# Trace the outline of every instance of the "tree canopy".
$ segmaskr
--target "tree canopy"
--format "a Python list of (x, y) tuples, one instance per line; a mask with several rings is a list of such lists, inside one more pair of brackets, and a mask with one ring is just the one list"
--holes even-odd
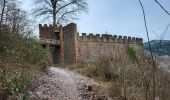
[(36, 17), (40, 17), (40, 15), (43, 19), (44, 20), (52, 18), (53, 24), (53, 25), (62, 24), (60, 23), (65, 23), (76, 17), (79, 14), (83, 12), (87, 12), (88, 6), (87, 2), (85, 1), (87, 0), (36, 0), (35, 3), (35, 7), (33, 9), (33, 13)]

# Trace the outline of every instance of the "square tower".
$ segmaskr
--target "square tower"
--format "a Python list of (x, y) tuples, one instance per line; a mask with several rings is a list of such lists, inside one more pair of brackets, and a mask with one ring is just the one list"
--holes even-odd
[(61, 26), (57, 27), (53, 27), (52, 25), (47, 26), (45, 23), (43, 27), (40, 23), (39, 26), (39, 32), (40, 44), (41, 44), (43, 48), (49, 49), (53, 58), (54, 63), (75, 63), (76, 61), (76, 50), (77, 34), (77, 27), (75, 23), (71, 23), (63, 27)]
[(61, 42), (62, 38), (61, 40), (62, 32), (62, 27), (54, 27), (51, 25), (47, 26), (47, 24), (43, 24), (45, 25), (43, 27), (40, 23), (39, 25), (39, 33), (40, 43), (43, 48), (49, 49), (50, 52), (52, 56), (52, 58), (55, 64), (56, 63), (60, 63), (64, 62), (62, 60), (61, 52), (62, 54), (61, 45), (62, 47), (61, 43), (62, 44)]

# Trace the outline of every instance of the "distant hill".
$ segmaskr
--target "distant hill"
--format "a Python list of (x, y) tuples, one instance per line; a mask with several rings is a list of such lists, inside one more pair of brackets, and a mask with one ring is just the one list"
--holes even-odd
[[(160, 40), (162, 41), (158, 40), (152, 40), (151, 42), (150, 40), (151, 47), (153, 52), (158, 55), (161, 56), (165, 55), (169, 55), (170, 57), (170, 40)], [(144, 48), (145, 50), (149, 50), (149, 46), (147, 41), (145, 44), (144, 42)]]

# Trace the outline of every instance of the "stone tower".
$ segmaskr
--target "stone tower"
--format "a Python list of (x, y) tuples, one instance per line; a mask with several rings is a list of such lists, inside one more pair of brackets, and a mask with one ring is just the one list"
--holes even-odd
[(50, 50), (54, 62), (57, 63), (72, 63), (76, 62), (75, 52), (76, 44), (76, 39), (77, 29), (76, 24), (72, 23), (71, 23), (66, 26), (62, 27), (62, 26), (57, 27), (53, 27), (52, 25), (47, 26), (45, 23), (43, 27), (40, 23), (39, 26), (39, 32), (40, 44), (41, 44), (43, 48), (49, 49), (49, 52)]
[(63, 34), (64, 32), (63, 36), (64, 44), (63, 42), (64, 46), (64, 62), (67, 63), (75, 63), (76, 61), (76, 46), (77, 32), (77, 28), (76, 24), (72, 23), (68, 24), (67, 26), (63, 27)]

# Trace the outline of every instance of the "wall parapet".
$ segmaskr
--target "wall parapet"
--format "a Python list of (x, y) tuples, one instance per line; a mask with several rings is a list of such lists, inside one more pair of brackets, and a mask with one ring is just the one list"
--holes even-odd
[(46, 25), (48, 24), (41, 25), (43, 24), (39, 24), (39, 28), (53, 28), (53, 25), (52, 24)]
[(100, 34), (102, 35), (98, 34), (94, 35), (93, 33), (89, 33), (89, 35), (85, 34), (87, 33), (82, 33), (82, 36), (78, 35), (80, 34), (78, 32), (77, 35), (78, 41), (87, 42), (107, 42), (120, 43), (135, 44), (143, 44), (143, 39), (141, 38), (127, 36), (123, 36), (119, 35), (121, 36), (106, 34)]

